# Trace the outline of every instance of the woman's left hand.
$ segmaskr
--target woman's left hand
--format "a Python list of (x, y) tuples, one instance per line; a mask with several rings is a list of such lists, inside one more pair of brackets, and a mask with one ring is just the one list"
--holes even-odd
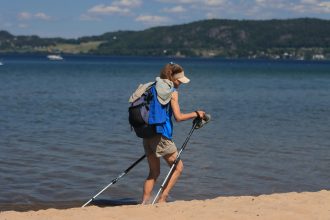
[(197, 117), (198, 117), (203, 119), (205, 116), (205, 112), (200, 110), (198, 110), (196, 111)]

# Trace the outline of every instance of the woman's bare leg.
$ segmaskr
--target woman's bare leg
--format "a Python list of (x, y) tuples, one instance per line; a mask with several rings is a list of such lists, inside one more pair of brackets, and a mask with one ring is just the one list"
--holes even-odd
[[(164, 202), (166, 202), (169, 193), (175, 184), (181, 174), (183, 170), (183, 163), (181, 159), (177, 164), (169, 180), (165, 186), (161, 195), (158, 201), (159, 203)], [(168, 155), (164, 156), (164, 158), (170, 167), (171, 166), (172, 166), (176, 158), (178, 153), (176, 151), (175, 153)]]
[(151, 154), (147, 156), (147, 158), (149, 166), (149, 174), (146, 180), (145, 180), (143, 193), (142, 204), (147, 204), (151, 196), (152, 191), (156, 181), (160, 173), (160, 159), (155, 156), (154, 154)]

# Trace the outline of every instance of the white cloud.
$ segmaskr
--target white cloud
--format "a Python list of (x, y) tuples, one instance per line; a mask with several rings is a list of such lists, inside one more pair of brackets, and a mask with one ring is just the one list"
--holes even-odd
[(228, 1), (226, 0), (158, 0), (159, 2), (166, 3), (186, 4), (188, 4), (192, 6), (197, 6), (195, 5), (204, 6), (220, 6), (226, 3)]
[(29, 25), (25, 24), (18, 24), (18, 27), (24, 29), (29, 28)]
[(300, 0), (296, 2), (289, 2), (285, 0), (276, 0), (278, 1), (270, 0), (255, 0), (255, 7), (259, 7), (258, 13), (273, 10), (275, 9), (278, 10), (277, 13), (282, 12), (282, 13), (289, 12), (298, 13), (300, 17), (301, 15), (302, 14), (308, 14), (329, 13), (330, 11), (330, 1), (312, 0)]
[(218, 15), (217, 14), (212, 12), (208, 12), (206, 15), (206, 18), (209, 19), (214, 19), (218, 17)]
[(145, 24), (154, 25), (159, 25), (164, 24), (169, 22), (169, 18), (161, 16), (147, 15), (141, 15), (135, 18), (135, 20), (139, 22), (141, 22)]
[(112, 15), (116, 14), (125, 15), (130, 15), (131, 13), (131, 9), (134, 8), (138, 7), (142, 4), (142, 0), (116, 0), (118, 1), (113, 1), (112, 3), (107, 5), (103, 4), (96, 5), (87, 10), (88, 11), (80, 16), (80, 20), (87, 21), (98, 20), (102, 20), (97, 16)]
[(303, 13), (307, 11), (307, 7), (304, 5), (297, 5), (293, 6), (290, 10), (300, 13)]
[[(238, 0), (234, 1), (224, 0), (202, 0), (198, 1), (194, 0), (176, 0), (182, 5), (187, 8), (187, 12), (196, 13), (197, 11), (205, 14), (205, 18), (233, 18), (266, 19), (275, 18), (315, 16), (316, 15), (324, 15), (330, 13), (330, 0), (297, 0), (293, 1), (281, 0), (258, 0), (248, 1)], [(167, 3), (175, 3), (175, 0), (159, 0), (160, 2)]]
[(103, 20), (99, 18), (90, 14), (84, 14), (80, 15), (80, 16), (79, 20), (84, 21), (99, 21)]
[(158, 0), (159, 2), (166, 3), (186, 4), (193, 5), (191, 4), (202, 6), (219, 6), (224, 4), (227, 3), (227, 0)]
[(18, 14), (18, 19), (21, 20), (28, 20), (33, 18), (31, 17), (33, 17), (31, 13), (26, 12), (22, 12)]
[(38, 12), (40, 13), (36, 13), (34, 16), (35, 18), (43, 20), (50, 20), (51, 18), (51, 17), (42, 12)]
[(201, 2), (202, 1), (194, 0), (157, 0), (160, 2), (166, 3), (170, 3), (185, 4), (189, 4)]
[(276, 0), (278, 1), (272, 0), (255, 0), (255, 5), (250, 5), (250, 7), (262, 7), (268, 9), (278, 9), (289, 8), (293, 5), (297, 5), (295, 3), (286, 1), (287, 0)]
[(171, 13), (182, 13), (186, 11), (186, 9), (184, 7), (180, 6), (174, 6), (176, 7), (168, 8), (163, 9), (164, 12)]
[(320, 0), (301, 0), (300, 3), (293, 5), (287, 9), (290, 11), (297, 12), (297, 13), (304, 14), (308, 13), (311, 14), (311, 13), (318, 14), (325, 14), (330, 13), (330, 1), (325, 1), (321, 2)]
[(320, 6), (325, 13), (330, 13), (330, 1), (326, 1), (328, 2), (321, 2), (317, 5)]
[(204, 3), (205, 5), (210, 6), (221, 6), (225, 4), (226, 4), (226, 0), (205, 0)]
[(157, 1), (166, 4), (174, 4), (181, 5), (183, 6), (178, 6), (171, 8), (165, 8), (162, 12), (173, 13), (177, 11), (177, 12), (184, 13), (188, 16), (189, 16), (194, 13), (204, 13), (207, 18), (212, 18), (219, 17), (219, 14), (223, 14), (222, 12), (226, 10), (232, 10), (232, 5), (237, 5), (227, 0), (159, 0)]
[[(292, 1), (282, 0), (253, 0), (249, 1), (237, 0), (233, 1), (225, 0), (155, 0), (159, 3), (162, 10), (157, 12), (166, 13), (177, 14), (181, 16), (176, 20), (188, 20), (188, 17), (196, 17), (200, 18), (204, 16), (207, 18), (240, 18), (259, 19), (280, 18), (291, 17), (312, 16), (317, 14), (324, 15), (330, 12), (330, 0), (296, 0)], [(103, 20), (102, 16), (117, 15), (135, 17), (135, 21), (151, 24), (159, 24), (170, 23), (170, 19), (166, 17), (150, 15), (143, 15), (136, 17), (137, 13), (149, 13), (147, 12), (137, 12), (136, 8), (144, 6), (146, 7), (148, 3), (147, 1), (139, 0), (114, 0), (109, 3), (96, 5), (88, 9), (85, 13), (80, 16), (80, 20), (89, 21)], [(24, 16), (29, 17), (29, 15)]]
[(88, 10), (88, 13), (93, 14), (98, 14), (102, 15), (113, 14), (117, 13), (124, 14), (129, 12), (131, 11), (127, 8), (123, 8), (113, 5), (108, 6), (104, 5), (96, 5)]
[(318, 5), (322, 7), (329, 8), (330, 8), (330, 1), (326, 1), (328, 2), (320, 2)]
[(304, 4), (318, 4), (319, 2), (319, 0), (301, 0), (301, 3)]
[(142, 1), (140, 0), (121, 0), (113, 2), (113, 5), (122, 6), (132, 8), (140, 6), (142, 3)]
[(52, 18), (46, 14), (42, 12), (35, 13), (35, 14), (27, 12), (22, 12), (17, 15), (17, 16), (19, 20), (25, 21), (34, 19), (39, 20), (49, 20)]

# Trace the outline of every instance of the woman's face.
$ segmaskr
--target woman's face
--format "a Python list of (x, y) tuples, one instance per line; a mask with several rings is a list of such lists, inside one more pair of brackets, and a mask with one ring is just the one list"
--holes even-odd
[(173, 81), (174, 87), (177, 88), (180, 86), (181, 82), (180, 81), (176, 79), (176, 80)]

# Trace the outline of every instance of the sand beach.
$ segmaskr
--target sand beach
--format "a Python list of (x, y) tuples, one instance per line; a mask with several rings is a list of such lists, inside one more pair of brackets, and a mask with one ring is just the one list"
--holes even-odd
[(10, 211), (0, 212), (0, 220), (56, 220), (86, 220), (95, 219), (99, 220), (122, 219), (151, 220), (173, 219), (184, 220), (205, 219), (209, 220), (216, 219), (242, 219), (246, 220), (255, 219), (280, 220), (282, 219), (293, 220), (330, 220), (330, 191), (323, 190), (318, 192), (308, 192), (298, 193), (294, 192), (277, 194), (254, 196), (242, 196), (220, 197), (208, 200), (177, 201), (164, 204), (150, 205), (137, 205), (101, 208), (93, 206), (82, 208), (73, 208), (64, 210), (52, 209), (22, 212)]

